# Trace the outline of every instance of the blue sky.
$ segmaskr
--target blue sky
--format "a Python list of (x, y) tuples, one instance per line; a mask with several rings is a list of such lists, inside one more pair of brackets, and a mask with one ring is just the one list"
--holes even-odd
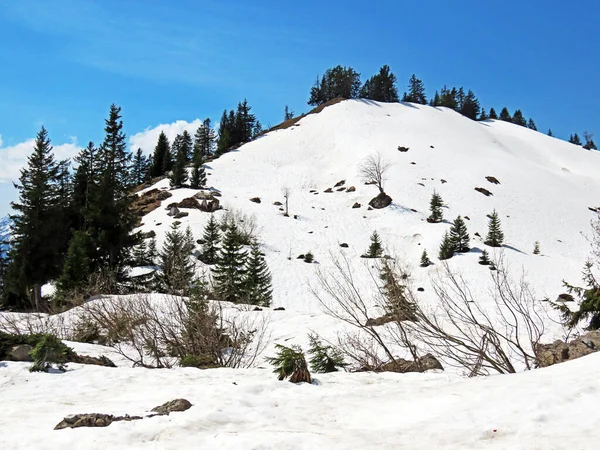
[[(526, 117), (533, 117), (541, 131), (551, 127), (558, 138), (586, 130), (600, 132), (600, 114), (596, 107), (600, 41), (598, 23), (600, 4), (592, 0), (570, 1), (542, 0), (490, 2), (472, 1), (328, 1), (306, 0), (294, 2), (229, 0), (225, 1), (180, 0), (176, 2), (120, 0), (0, 0), (0, 166), (6, 166), (7, 155), (25, 154), (26, 144), (44, 123), (54, 144), (66, 155), (77, 145), (102, 139), (103, 120), (112, 101), (122, 106), (128, 136), (159, 125), (208, 117), (218, 120), (221, 112), (246, 97), (263, 125), (280, 123), (286, 103), (298, 113), (308, 110), (307, 95), (317, 75), (337, 64), (350, 65), (362, 74), (363, 80), (375, 73), (382, 64), (389, 64), (398, 77), (400, 93), (413, 72), (424, 81), (429, 95), (444, 84), (471, 88), (486, 107), (521, 109)], [(0, 178), (0, 215), (6, 213), (14, 194), (6, 175)]]

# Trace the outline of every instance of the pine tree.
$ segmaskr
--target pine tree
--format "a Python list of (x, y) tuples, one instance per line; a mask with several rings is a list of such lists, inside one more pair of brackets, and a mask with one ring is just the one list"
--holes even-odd
[(189, 227), (184, 233), (179, 229), (180, 223), (175, 221), (171, 226), (171, 230), (167, 232), (165, 242), (159, 256), (162, 273), (160, 280), (164, 291), (171, 294), (184, 295), (188, 294), (195, 271), (192, 255), (194, 248), (194, 244)]
[(438, 91), (436, 89), (434, 97), (432, 98), (430, 102), (430, 106), (437, 107), (437, 106), (441, 106), (441, 101), (440, 96)]
[(221, 238), (219, 229), (219, 225), (212, 214), (205, 228), (203, 235), (203, 244), (200, 259), (204, 263), (209, 265), (217, 263), (218, 259), (219, 242)]
[(430, 209), (431, 213), (427, 220), (428, 222), (433, 223), (440, 223), (443, 219), (443, 211), (442, 207), (444, 206), (443, 201), (440, 195), (435, 191), (434, 191), (431, 198), (430, 203)]
[(291, 382), (296, 383), (304, 382), (311, 383), (311, 376), (301, 347), (294, 345), (287, 347), (280, 344), (275, 344), (275, 348), (277, 349), (277, 355), (274, 357), (267, 357), (266, 361), (275, 367), (274, 373), (279, 374), (278, 379), (282, 381), (289, 377)]
[(169, 140), (163, 131), (161, 131), (153, 154), (151, 169), (150, 172), (152, 177), (158, 177), (166, 174), (172, 168), (172, 157)]
[(501, 111), (499, 118), (500, 120), (508, 122), (512, 122), (512, 118), (507, 108), (505, 106)]
[(228, 114), (227, 110), (224, 110), (219, 124), (219, 131), (218, 135), (216, 155), (219, 156), (227, 152), (232, 145), (233, 139), (233, 129), (235, 120), (234, 116), (232, 119)]
[(186, 159), (189, 149), (191, 146), (191, 140), (186, 130), (182, 134), (177, 136), (173, 143), (173, 149), (175, 152), (175, 162), (172, 171), (169, 176), (171, 188), (182, 188), (188, 178), (188, 174), (186, 168)]
[(128, 248), (136, 242), (136, 235), (130, 234), (136, 223), (136, 219), (131, 209), (132, 197), (130, 192), (129, 171), (130, 156), (126, 150), (126, 137), (123, 131), (123, 125), (120, 114), (121, 108), (113, 104), (110, 108), (109, 118), (105, 120), (105, 139), (98, 152), (98, 159), (100, 170), (98, 183), (91, 195), (88, 218), (88, 231), (95, 253), (92, 258), (92, 265), (94, 269), (105, 264), (111, 272), (119, 269), (127, 256)]
[(389, 65), (385, 65), (380, 68), (379, 73), (367, 80), (361, 89), (359, 96), (361, 98), (366, 98), (377, 101), (384, 102), (398, 102), (399, 97), (396, 86), (396, 76), (391, 71)]
[(43, 126), (37, 135), (32, 153), (28, 158), (28, 166), (21, 170), (19, 181), (15, 186), (19, 193), (19, 201), (10, 203), (16, 213), (10, 216), (13, 223), (10, 251), (5, 283), (12, 303), (19, 307), (25, 306), (24, 300), (29, 296), (30, 304), (38, 311), (41, 307), (41, 286), (60, 274), (60, 249), (63, 239), (58, 239), (62, 226), (59, 219), (62, 213), (59, 209), (60, 201), (58, 194), (59, 163), (54, 159), (53, 150), (46, 130)]
[(449, 235), (451, 243), (455, 252), (460, 253), (464, 253), (470, 251), (469, 244), (470, 240), (466, 225), (464, 221), (460, 215), (454, 221), (450, 229)]
[(584, 266), (583, 275), (583, 280), (586, 287), (577, 287), (563, 281), (563, 283), (569, 293), (577, 295), (580, 301), (578, 310), (573, 311), (564, 304), (553, 304), (552, 306), (559, 311), (565, 324), (569, 329), (573, 329), (582, 321), (586, 320), (588, 323), (586, 330), (596, 330), (600, 329), (600, 286), (593, 272), (594, 263), (589, 259)]
[(284, 121), (286, 121), (290, 120), (294, 118), (294, 112), (287, 106), (289, 105), (285, 105), (284, 114)]
[(552, 137), (554, 136), (552, 131), (553, 130), (549, 129), (547, 135), (548, 133), (548, 136)]
[(485, 244), (492, 247), (501, 247), (504, 239), (504, 235), (501, 230), (500, 221), (497, 211), (495, 209), (489, 217), (488, 233), (486, 239)]
[(457, 92), (456, 88), (448, 89), (446, 85), (441, 89), (439, 106), (450, 108), (454, 110), (458, 110), (457, 96)]
[(367, 258), (378, 258), (382, 256), (383, 250), (381, 240), (377, 232), (375, 230), (370, 238), (371, 242), (367, 254)]
[(482, 265), (491, 265), (491, 261), (490, 261), (488, 252), (484, 249), (482, 252), (481, 256), (479, 258), (479, 264)]
[(444, 235), (439, 251), (439, 256), (438, 256), (440, 260), (446, 260), (452, 258), (454, 255), (454, 246), (447, 231)]
[(194, 137), (193, 152), (192, 161), (199, 157), (203, 159), (211, 157), (213, 153), (215, 145), (216, 137), (214, 129), (211, 126), (211, 120), (208, 118), (203, 121), (203, 123), (197, 130)]
[(534, 244), (533, 254), (538, 255), (540, 254), (540, 244), (537, 240)]
[(148, 244), (147, 249), (146, 257), (149, 265), (154, 266), (158, 257), (158, 253), (156, 241), (155, 237), (151, 237)]
[(498, 118), (496, 111), (495, 112), (494, 108), (490, 108), (489, 119), (497, 120)]
[(407, 102), (422, 104), (426, 105), (427, 103), (425, 94), (425, 90), (423, 82), (419, 79), (418, 79), (414, 73), (409, 80), (408, 88), (408, 92), (404, 94), (402, 101)]
[(311, 370), (316, 373), (328, 373), (335, 372), (342, 368), (346, 367), (347, 365), (344, 361), (343, 355), (340, 351), (329, 345), (324, 345), (317, 335), (309, 334), (309, 339), (310, 347), (307, 353), (311, 355), (310, 362)]
[(317, 81), (311, 89), (308, 104), (316, 106), (320, 105), (336, 98), (340, 98), (349, 99), (358, 97), (361, 88), (360, 75), (352, 67), (344, 67), (339, 65), (331, 69), (327, 69), (321, 78), (317, 77)]
[(463, 100), (459, 111), (461, 114), (473, 120), (477, 120), (477, 116), (479, 115), (481, 110), (479, 101), (471, 90), (469, 90)]
[(250, 251), (246, 263), (245, 293), (247, 298), (247, 303), (254, 305), (269, 307), (271, 303), (272, 297), (271, 275), (268, 268), (263, 254), (258, 243), (255, 239), (250, 246)]
[(197, 189), (204, 188), (207, 182), (206, 173), (204, 166), (204, 162), (201, 155), (194, 158), (191, 177), (190, 180), (190, 188)]
[(569, 142), (576, 145), (581, 146), (582, 144), (580, 138), (576, 132), (575, 134), (571, 135), (569, 139)]
[(582, 147), (588, 150), (597, 150), (597, 147), (592, 138), (593, 138), (593, 134), (592, 134), (587, 131), (583, 133), (585, 141), (586, 141), (584, 146)]
[(425, 268), (431, 265), (432, 265), (432, 261), (429, 258), (426, 250), (423, 250), (422, 256), (421, 257), (420, 266)]
[(62, 272), (57, 281), (57, 285), (58, 291), (64, 295), (70, 293), (72, 295), (74, 290), (82, 290), (87, 286), (91, 272), (91, 263), (89, 255), (91, 254), (91, 242), (89, 237), (85, 231), (76, 231), (71, 239), (64, 263), (62, 268)]
[(520, 126), (524, 126), (524, 128), (527, 124), (527, 122), (522, 113), (518, 108), (514, 113), (512, 118), (512, 122)]
[(136, 266), (144, 266), (148, 264), (148, 251), (146, 241), (142, 240), (133, 248), (132, 255), (132, 264)]
[(246, 297), (245, 289), (246, 285), (246, 271), (245, 266), (248, 252), (244, 250), (238, 236), (239, 232), (235, 224), (231, 223), (228, 227), (223, 238), (221, 250), (220, 250), (217, 264), (212, 270), (215, 292), (219, 300), (237, 303), (244, 301)]
[(489, 117), (486, 112), (484, 108), (482, 108), (481, 111), (479, 119), (481, 121), (487, 120)]
[(531, 118), (528, 120), (527, 127), (530, 129), (537, 131), (537, 127), (533, 119)]
[(148, 180), (148, 176), (150, 169), (150, 163), (147, 157), (142, 152), (141, 148), (138, 148), (133, 158), (131, 170), (131, 181), (133, 186), (138, 186), (142, 184)]

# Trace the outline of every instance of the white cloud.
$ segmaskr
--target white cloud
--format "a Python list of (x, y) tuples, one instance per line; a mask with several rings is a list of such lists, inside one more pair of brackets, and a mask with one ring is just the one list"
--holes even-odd
[[(0, 137), (0, 183), (12, 182), (17, 180), (20, 174), (20, 169), (27, 164), (27, 160), (32, 152), (35, 142), (33, 138), (9, 147), (2, 147), (2, 141)], [(77, 146), (77, 139), (71, 138), (72, 142), (54, 146), (55, 159), (60, 160), (74, 157), (79, 152), (81, 148)]]
[(172, 143), (176, 136), (186, 130), (190, 133), (192, 137), (193, 137), (198, 127), (202, 125), (202, 120), (196, 119), (191, 122), (180, 120), (170, 124), (162, 124), (152, 128), (148, 128), (143, 131), (130, 136), (129, 142), (131, 151), (135, 151), (140, 147), (145, 154), (151, 154), (155, 147), (161, 131), (163, 131), (171, 143)]
[(0, 147), (2, 147), (3, 143), (2, 136), (0, 133)]

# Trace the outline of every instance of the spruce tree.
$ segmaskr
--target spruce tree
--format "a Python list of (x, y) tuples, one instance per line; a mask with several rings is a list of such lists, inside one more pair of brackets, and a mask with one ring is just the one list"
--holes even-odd
[(537, 131), (537, 127), (533, 119), (531, 118), (528, 120), (527, 127), (530, 129)]
[(437, 107), (437, 106), (441, 106), (441, 101), (439, 92), (436, 90), (434, 97), (432, 98), (430, 102), (430, 106)]
[(481, 111), (479, 119), (481, 121), (487, 120), (489, 117), (486, 112), (484, 108), (482, 108)]
[(199, 155), (194, 158), (191, 177), (190, 180), (190, 188), (197, 189), (204, 188), (207, 182), (206, 173), (204, 166), (203, 156)]
[(215, 131), (212, 129), (210, 117), (203, 121), (203, 123), (197, 130), (194, 137), (193, 153), (192, 160), (194, 160), (199, 157), (203, 159), (211, 157), (213, 153), (216, 139)]
[(454, 110), (458, 110), (457, 96), (457, 92), (456, 88), (448, 89), (446, 85), (441, 89), (439, 106), (450, 108)]
[(450, 229), (449, 235), (454, 251), (458, 253), (464, 253), (470, 251), (469, 244), (470, 240), (466, 225), (464, 221), (460, 215), (454, 221)]
[(89, 255), (91, 254), (91, 242), (89, 237), (85, 231), (76, 231), (71, 239), (62, 269), (62, 272), (56, 283), (59, 293), (63, 295), (70, 293), (74, 295), (74, 291), (79, 291), (79, 294), (83, 294), (83, 291), (88, 285), (91, 272), (91, 263)]
[(552, 137), (554, 136), (552, 131), (553, 130), (549, 129), (547, 135), (551, 137)]
[(172, 158), (169, 140), (163, 131), (161, 131), (153, 154), (151, 170), (150, 171), (152, 177), (158, 177), (166, 174), (171, 169), (172, 163)]
[(482, 265), (491, 265), (491, 261), (490, 261), (488, 252), (484, 249), (482, 252), (481, 256), (479, 258), (479, 264)]
[(147, 157), (142, 152), (141, 148), (138, 148), (133, 158), (131, 170), (131, 181), (133, 186), (138, 186), (148, 180), (148, 176), (150, 169), (150, 164)]
[(582, 147), (588, 150), (597, 150), (597, 147), (592, 138), (593, 138), (593, 134), (590, 133), (586, 131), (583, 135), (584, 135), (585, 143)]
[(376, 231), (374, 231), (370, 238), (371, 242), (367, 254), (367, 258), (378, 258), (382, 256), (383, 250), (381, 239)]
[(443, 211), (442, 207), (444, 206), (443, 201), (440, 195), (434, 190), (430, 202), (430, 209), (431, 213), (427, 220), (428, 222), (433, 223), (440, 223), (443, 219)]
[(321, 78), (317, 77), (317, 81), (311, 89), (308, 104), (315, 106), (320, 105), (336, 98), (340, 98), (349, 99), (358, 97), (361, 89), (360, 75), (352, 68), (339, 65), (335, 67), (327, 70)]
[(512, 122), (512, 118), (507, 108), (505, 106), (501, 111), (499, 118), (500, 120), (508, 122)]
[(284, 121), (286, 121), (290, 120), (294, 118), (294, 111), (289, 108), (288, 105), (285, 105), (284, 112)]
[(380, 68), (379, 73), (367, 80), (361, 89), (359, 96), (361, 98), (366, 98), (377, 101), (384, 102), (398, 102), (399, 97), (396, 86), (396, 76), (391, 71), (389, 65), (385, 65)]
[(218, 257), (219, 243), (221, 238), (218, 224), (213, 214), (211, 214), (210, 218), (205, 228), (203, 235), (203, 242), (200, 260), (206, 264), (212, 265), (218, 261)]
[(420, 266), (423, 267), (427, 267), (431, 265), (432, 265), (432, 261), (429, 258), (426, 250), (423, 250), (423, 251), (420, 262)]
[(263, 254), (258, 243), (255, 239), (250, 246), (250, 251), (246, 263), (245, 295), (249, 304), (269, 307), (272, 299), (271, 275), (268, 268)]
[(501, 230), (500, 221), (497, 211), (495, 209), (489, 217), (488, 233), (486, 239), (485, 244), (492, 247), (501, 247), (504, 239), (504, 235)]
[(173, 145), (173, 150), (176, 151), (175, 156), (175, 162), (169, 177), (171, 187), (176, 188), (181, 188), (186, 182), (188, 178), (188, 174), (186, 169), (187, 155), (191, 146), (191, 139), (188, 140), (189, 136), (185, 130), (184, 134), (178, 135), (175, 139)]
[(497, 120), (498, 118), (496, 111), (495, 112), (494, 108), (490, 108), (489, 117), (489, 119)]
[(227, 152), (232, 145), (233, 139), (233, 130), (235, 119), (229, 116), (227, 110), (224, 110), (219, 124), (219, 131), (218, 135), (216, 155), (219, 156)]
[(307, 354), (311, 355), (310, 362), (311, 370), (316, 373), (328, 373), (335, 372), (342, 368), (346, 367), (348, 365), (344, 361), (343, 354), (335, 348), (329, 345), (324, 345), (317, 335), (309, 334), (309, 339), (310, 347)]
[(576, 132), (575, 134), (571, 135), (569, 139), (569, 142), (576, 145), (581, 146), (582, 144), (580, 138)]
[(158, 253), (156, 241), (155, 237), (154, 236), (149, 239), (149, 242), (147, 246), (146, 258), (148, 266), (149, 265), (154, 266), (158, 257)]
[(5, 281), (9, 296), (18, 308), (25, 306), (24, 300), (28, 297), (31, 305), (38, 311), (41, 307), (41, 286), (60, 274), (60, 247), (62, 247), (62, 225), (59, 219), (61, 217), (58, 180), (60, 167), (55, 158), (46, 129), (43, 126), (37, 135), (32, 153), (28, 158), (27, 168), (21, 169), (19, 183), (14, 185), (19, 193), (19, 200), (10, 204), (16, 213), (10, 216), (13, 223), (8, 267)]
[(447, 231), (443, 237), (442, 243), (441, 243), (439, 251), (439, 256), (438, 256), (440, 260), (446, 260), (451, 258), (454, 254), (454, 245)]
[(520, 126), (524, 126), (524, 128), (527, 124), (527, 122), (522, 113), (521, 110), (517, 109), (514, 113), (512, 118), (512, 122)]
[(99, 181), (100, 170), (98, 156), (98, 151), (93, 142), (89, 142), (87, 147), (81, 150), (75, 158), (75, 160), (78, 165), (73, 180), (72, 203), (76, 213), (75, 224), (75, 228), (81, 230), (87, 228), (87, 221), (90, 212), (89, 209), (90, 204), (93, 200), (92, 194), (96, 192)]
[(407, 102), (422, 104), (426, 105), (427, 103), (425, 94), (425, 90), (423, 82), (419, 79), (418, 79), (414, 73), (409, 80), (408, 88), (408, 92), (405, 92), (402, 101)]
[(133, 248), (132, 255), (132, 264), (136, 266), (144, 266), (148, 264), (148, 251), (146, 241), (142, 240)]
[(171, 230), (167, 232), (165, 242), (159, 256), (162, 273), (160, 277), (162, 288), (166, 293), (181, 295), (186, 295), (188, 294), (195, 271), (192, 255), (194, 248), (194, 244), (189, 227), (184, 233), (179, 229), (180, 223), (175, 221), (171, 226)]
[(459, 111), (461, 114), (473, 120), (477, 120), (477, 117), (480, 113), (480, 103), (473, 92), (469, 90), (462, 101)]
[(247, 253), (240, 242), (236, 225), (232, 223), (228, 227), (223, 238), (221, 250), (220, 250), (217, 264), (212, 270), (213, 279), (215, 292), (219, 300), (228, 301), (235, 303), (243, 302), (246, 298), (246, 266)]

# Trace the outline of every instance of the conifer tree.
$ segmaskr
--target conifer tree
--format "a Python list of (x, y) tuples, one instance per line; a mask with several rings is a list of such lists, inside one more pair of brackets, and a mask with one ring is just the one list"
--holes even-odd
[(491, 265), (491, 261), (490, 261), (488, 252), (484, 249), (482, 252), (481, 256), (479, 258), (479, 264), (482, 265)]
[(216, 155), (218, 156), (228, 151), (233, 144), (233, 130), (235, 119), (229, 116), (227, 110), (224, 110), (220, 121), (217, 145)]
[(63, 241), (57, 238), (61, 230), (58, 191), (59, 163), (55, 160), (53, 150), (46, 130), (43, 126), (37, 135), (32, 153), (28, 158), (27, 168), (21, 169), (19, 181), (15, 186), (19, 193), (19, 201), (10, 203), (16, 213), (10, 216), (13, 223), (9, 259), (5, 281), (9, 296), (18, 308), (26, 305), (24, 299), (29, 298), (30, 305), (39, 311), (41, 307), (41, 286), (57, 276), (60, 272), (60, 247)]
[(181, 295), (188, 295), (195, 270), (192, 258), (192, 253), (194, 249), (194, 244), (189, 227), (184, 233), (179, 229), (180, 223), (175, 221), (171, 226), (171, 230), (167, 232), (165, 242), (159, 256), (162, 269), (162, 274), (160, 277), (162, 287), (166, 293)]
[(81, 150), (75, 158), (76, 163), (78, 164), (73, 179), (73, 183), (72, 198), (71, 202), (75, 211), (74, 225), (75, 229), (82, 230), (87, 228), (87, 219), (89, 215), (89, 206), (92, 199), (92, 194), (96, 191), (99, 180), (100, 169), (97, 154), (97, 150), (92, 142), (89, 142), (87, 147)]
[(147, 157), (142, 152), (141, 148), (138, 148), (133, 158), (131, 170), (131, 181), (133, 186), (138, 186), (147, 181), (150, 169), (150, 163)]
[(457, 92), (456, 88), (448, 89), (446, 85), (441, 89), (439, 106), (447, 107), (456, 110), (458, 109), (457, 96)]
[(275, 366), (274, 373), (279, 374), (278, 379), (281, 381), (289, 377), (291, 382), (294, 383), (304, 382), (311, 383), (311, 376), (301, 347), (294, 345), (287, 347), (280, 344), (274, 344), (277, 351), (276, 357), (267, 357), (266, 360), (270, 364)]
[(202, 157), (203, 156), (199, 155), (194, 158), (190, 183), (191, 188), (196, 189), (205, 187), (207, 181), (205, 168), (204, 167), (204, 162)]
[(473, 120), (477, 120), (477, 117), (480, 113), (480, 103), (473, 92), (469, 90), (462, 101), (460, 107), (459, 112), (463, 115)]
[(142, 239), (138, 244), (133, 247), (132, 258), (132, 264), (136, 266), (144, 266), (148, 264), (148, 251), (146, 242)]
[(537, 127), (533, 119), (531, 118), (528, 120), (527, 127), (530, 129), (537, 131)]
[(582, 144), (580, 138), (576, 132), (575, 134), (571, 135), (569, 139), (569, 142), (573, 144), (581, 146)]
[(126, 137), (123, 131), (123, 125), (120, 114), (121, 108), (113, 104), (110, 108), (109, 118), (105, 120), (105, 139), (98, 152), (98, 159), (101, 170), (98, 183), (92, 194), (89, 208), (88, 221), (88, 231), (96, 253), (92, 260), (94, 268), (100, 265), (107, 265), (110, 271), (114, 271), (119, 268), (127, 256), (128, 248), (135, 243), (136, 237), (130, 233), (135, 225), (136, 219), (131, 209), (132, 197), (129, 191), (129, 169), (130, 156), (126, 150)]
[(405, 92), (402, 99), (403, 102), (408, 102), (422, 104), (426, 105), (427, 103), (425, 94), (425, 90), (423, 82), (419, 79), (418, 79), (414, 73), (409, 80), (408, 88), (408, 92)]
[(192, 160), (194, 160), (198, 157), (205, 159), (213, 155), (216, 137), (214, 129), (212, 129), (210, 117), (203, 121), (203, 124), (197, 130), (194, 138), (193, 153)]
[(250, 246), (250, 251), (246, 263), (245, 295), (249, 304), (269, 307), (272, 299), (271, 275), (268, 268), (263, 254), (257, 241), (253, 240)]
[(219, 225), (215, 219), (214, 215), (211, 214), (210, 218), (205, 228), (203, 235), (203, 242), (200, 260), (206, 264), (212, 265), (218, 261), (218, 257), (219, 243), (221, 238), (219, 229)]
[(583, 133), (585, 141), (586, 141), (582, 148), (584, 148), (588, 150), (597, 150), (597, 147), (593, 140), (593, 135), (587, 131)]
[(158, 253), (156, 241), (155, 237), (154, 236), (149, 239), (149, 243), (148, 243), (146, 255), (147, 263), (152, 266), (154, 266), (158, 257)]
[(289, 108), (288, 105), (285, 105), (284, 114), (284, 121), (286, 121), (290, 120), (294, 118), (294, 111)]
[(554, 136), (552, 131), (553, 130), (549, 129), (547, 135), (548, 133), (548, 136), (552, 137)]
[(540, 254), (540, 244), (537, 240), (534, 244), (533, 254), (538, 255)]
[(512, 122), (520, 126), (526, 126), (527, 122), (522, 113), (521, 110), (517, 109), (514, 113), (512, 118)]
[(182, 188), (188, 178), (188, 174), (186, 168), (186, 159), (188, 152), (190, 146), (191, 148), (191, 138), (188, 141), (189, 135), (186, 130), (184, 133), (176, 137), (173, 144), (173, 148), (175, 152), (175, 162), (172, 171), (169, 176), (171, 188)]
[(244, 250), (238, 236), (239, 232), (236, 225), (231, 223), (228, 227), (223, 238), (221, 250), (220, 250), (217, 264), (212, 270), (215, 293), (220, 300), (236, 303), (242, 302), (246, 297), (246, 267), (247, 251)]
[(430, 106), (437, 107), (437, 106), (441, 106), (441, 102), (439, 93), (436, 89), (434, 97), (430, 100)]
[(500, 120), (508, 122), (512, 122), (512, 118), (507, 108), (505, 106), (501, 111), (499, 118)]
[(172, 168), (172, 157), (169, 140), (163, 131), (161, 131), (153, 154), (152, 164), (150, 172), (153, 178), (161, 176), (167, 173)]
[(360, 75), (352, 68), (339, 65), (331, 69), (327, 69), (321, 78), (317, 77), (315, 85), (311, 88), (310, 95), (308, 102), (309, 105), (317, 106), (327, 102), (336, 98), (342, 98), (346, 99), (357, 98), (361, 89)]
[(328, 373), (335, 372), (342, 368), (346, 367), (347, 365), (344, 361), (343, 355), (340, 351), (329, 345), (324, 345), (317, 335), (309, 334), (309, 339), (310, 347), (307, 353), (311, 355), (310, 362), (311, 370), (316, 373)]
[(72, 237), (69, 246), (62, 269), (62, 272), (57, 281), (57, 285), (58, 291), (64, 295), (75, 290), (83, 290), (87, 286), (91, 272), (91, 262), (89, 256), (91, 253), (91, 242), (89, 237), (86, 232), (81, 230), (75, 232)]
[(484, 108), (482, 108), (481, 111), (479, 119), (481, 121), (487, 120), (489, 117), (486, 112)]
[(427, 220), (428, 222), (433, 223), (440, 223), (443, 219), (443, 211), (442, 207), (444, 206), (443, 201), (440, 195), (434, 190), (430, 202), (430, 209), (431, 213)]
[(423, 250), (423, 251), (420, 262), (420, 266), (423, 267), (427, 267), (431, 265), (432, 265), (432, 261), (429, 258), (426, 250)]
[(494, 108), (490, 108), (489, 117), (489, 119), (497, 120), (498, 118), (496, 111), (495, 112)]
[(488, 233), (486, 239), (485, 244), (492, 247), (501, 247), (504, 239), (504, 235), (501, 230), (500, 221), (497, 211), (495, 209), (489, 217)]
[(375, 230), (370, 238), (371, 242), (367, 254), (367, 258), (378, 258), (382, 256), (383, 250), (381, 240), (377, 232)]
[(366, 98), (377, 101), (384, 102), (397, 102), (399, 98), (396, 86), (396, 76), (392, 73), (390, 67), (387, 65), (383, 65), (380, 69), (379, 73), (367, 80), (361, 89), (359, 96), (361, 98)]
[(453, 246), (454, 251), (458, 253), (464, 253), (470, 251), (469, 244), (470, 238), (467, 229), (466, 225), (464, 221), (460, 215), (454, 221), (451, 227), (449, 232), (450, 240)]
[(440, 260), (446, 260), (451, 258), (454, 254), (454, 245), (447, 231), (444, 235), (439, 251), (439, 256), (438, 256)]

